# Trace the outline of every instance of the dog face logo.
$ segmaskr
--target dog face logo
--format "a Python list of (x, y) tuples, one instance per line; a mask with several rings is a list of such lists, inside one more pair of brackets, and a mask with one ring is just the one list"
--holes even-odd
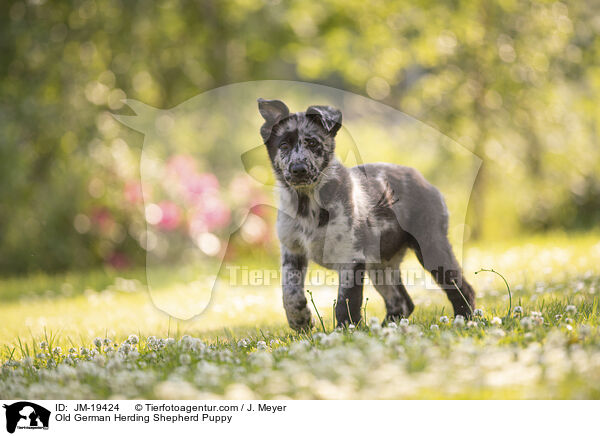
[(51, 412), (45, 408), (34, 403), (25, 401), (21, 401), (8, 405), (4, 405), (6, 416), (6, 428), (9, 433), (14, 433), (16, 429), (48, 429)]

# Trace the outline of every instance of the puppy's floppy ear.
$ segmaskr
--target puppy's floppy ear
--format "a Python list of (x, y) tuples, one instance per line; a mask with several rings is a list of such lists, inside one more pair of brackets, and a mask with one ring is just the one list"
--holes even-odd
[(289, 117), (289, 109), (282, 101), (278, 100), (266, 100), (259, 97), (258, 104), (259, 112), (268, 124), (274, 124), (283, 119)]
[(306, 115), (311, 118), (320, 123), (322, 126), (331, 137), (335, 136), (340, 128), (342, 123), (342, 113), (338, 109), (328, 106), (310, 106), (306, 111)]

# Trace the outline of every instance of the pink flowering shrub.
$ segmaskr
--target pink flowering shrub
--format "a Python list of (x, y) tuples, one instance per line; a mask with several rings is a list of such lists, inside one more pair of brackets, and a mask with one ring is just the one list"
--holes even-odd
[[(100, 254), (108, 265), (117, 268), (123, 268), (142, 263), (144, 251), (164, 250), (163, 256), (176, 258), (183, 248), (192, 244), (209, 258), (227, 253), (228, 258), (243, 254), (250, 249), (264, 248), (272, 242), (270, 230), (274, 214), (271, 209), (260, 205), (267, 202), (266, 192), (249, 183), (249, 175), (237, 174), (227, 184), (221, 184), (214, 173), (198, 170), (203, 162), (185, 154), (177, 154), (166, 159), (156, 171), (159, 176), (141, 182), (133, 177), (118, 181), (122, 188), (112, 193), (119, 200), (110, 206), (105, 204), (92, 206), (87, 213), (78, 215), (74, 225), (80, 233), (89, 233), (102, 240), (98, 245), (103, 247)], [(240, 228), (239, 246), (227, 247), (231, 232), (237, 230), (233, 220), (236, 210), (251, 212)], [(105, 203), (104, 195), (97, 203)]]

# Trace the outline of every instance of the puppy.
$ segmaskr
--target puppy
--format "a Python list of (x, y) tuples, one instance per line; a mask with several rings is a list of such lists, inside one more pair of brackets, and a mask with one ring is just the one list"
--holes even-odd
[(342, 112), (329, 106), (311, 106), (304, 112), (291, 113), (283, 101), (258, 99), (259, 111), (265, 121), (260, 130), (280, 189), (280, 205), (277, 220), (277, 230), (281, 245), (283, 301), (290, 328), (299, 331), (310, 329), (314, 323), (303, 289), (308, 260), (339, 272), (339, 287), (335, 313), (338, 325), (356, 324), (360, 321), (364, 279), (366, 273), (385, 302), (388, 320), (409, 317), (415, 306), (400, 278), (399, 265), (407, 249), (413, 249), (422, 266), (429, 271), (452, 303), (455, 315), (470, 316), (475, 304), (474, 291), (464, 278), (447, 237), (448, 211), (441, 193), (412, 168), (385, 163), (366, 164), (347, 168), (335, 158), (335, 137), (342, 124)]

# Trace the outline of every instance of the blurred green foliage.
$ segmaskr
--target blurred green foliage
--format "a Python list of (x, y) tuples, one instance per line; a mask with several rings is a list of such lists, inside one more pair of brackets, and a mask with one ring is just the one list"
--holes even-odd
[[(32, 0), (6, 3), (0, 16), (0, 93), (0, 272), (4, 274), (89, 267), (105, 261), (113, 252), (126, 253), (133, 264), (143, 262), (144, 252), (130, 231), (131, 214), (121, 207), (123, 186), (99, 149), (104, 147), (116, 156), (125, 152), (134, 160), (140, 153), (142, 137), (115, 122), (109, 113), (122, 110), (124, 98), (133, 98), (160, 108), (169, 108), (201, 92), (229, 83), (269, 79), (303, 80), (341, 88), (379, 100), (429, 124), (485, 159), (470, 206), (470, 237), (500, 238), (526, 231), (544, 231), (551, 228), (570, 230), (597, 227), (600, 220), (600, 149), (597, 136), (600, 119), (600, 3), (596, 0), (584, 2), (518, 1), (357, 1), (326, 0), (321, 2), (236, 0), (166, 1), (83, 0), (58, 2)], [(109, 210), (116, 224), (108, 234), (97, 231), (80, 216), (92, 210)], [(74, 231), (74, 221), (79, 215), (79, 229), (91, 227), (87, 232)]]

